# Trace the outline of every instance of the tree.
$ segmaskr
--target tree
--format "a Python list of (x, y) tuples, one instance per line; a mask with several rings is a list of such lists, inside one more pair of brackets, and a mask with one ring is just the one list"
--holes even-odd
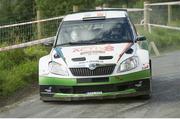
[(0, 24), (8, 24), (12, 22), (29, 21), (35, 18), (34, 3), (36, 2), (33, 0), (0, 0)]
[(72, 12), (73, 8), (73, 5), (78, 5), (79, 9), (82, 10), (92, 9), (96, 6), (95, 5), (96, 0), (73, 0), (69, 1), (65, 0), (57, 0), (59, 1), (55, 0), (37, 0), (36, 3), (37, 7), (40, 11), (41, 13), (41, 17), (44, 18), (56, 16), (59, 16)]

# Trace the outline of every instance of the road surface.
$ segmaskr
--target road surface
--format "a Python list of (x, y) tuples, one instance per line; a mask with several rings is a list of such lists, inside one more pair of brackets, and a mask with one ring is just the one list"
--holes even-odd
[(151, 100), (142, 100), (135, 98), (127, 98), (112, 100), (96, 100), (76, 102), (61, 102), (45, 103), (39, 100), (39, 95), (37, 94), (28, 97), (22, 101), (12, 105), (8, 106), (0, 111), (0, 118), (7, 117), (11, 118), (12, 117), (21, 117), (28, 118), (34, 117), (39, 118), (37, 117), (46, 118), (53, 118), (59, 117), (57, 118), (66, 117), (70, 118), (77, 117), (95, 117), (93, 118), (104, 117), (106, 118), (111, 117), (138, 117), (136, 118), (145, 117), (180, 117), (180, 51), (175, 52), (171, 53), (158, 57), (152, 58), (153, 68), (153, 79), (152, 84), (153, 92)]

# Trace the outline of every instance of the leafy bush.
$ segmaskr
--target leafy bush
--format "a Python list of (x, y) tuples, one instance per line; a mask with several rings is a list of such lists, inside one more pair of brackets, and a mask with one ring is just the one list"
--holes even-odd
[(2, 97), (6, 97), (23, 88), (27, 85), (33, 83), (31, 82), (37, 81), (38, 77), (38, 59), (42, 56), (47, 54), (48, 52), (47, 48), (46, 48), (42, 46), (33, 46), (35, 47), (31, 47), (23, 49), (19, 49), (11, 51), (3, 52), (0, 53), (0, 76), (1, 74), (0, 81), (0, 94)]

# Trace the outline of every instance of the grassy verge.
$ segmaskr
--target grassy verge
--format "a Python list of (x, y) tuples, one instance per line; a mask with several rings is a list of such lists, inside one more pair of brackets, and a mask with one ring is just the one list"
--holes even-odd
[[(143, 27), (137, 27), (138, 33), (142, 35), (145, 35), (147, 37), (148, 41), (148, 42), (153, 41), (154, 41), (158, 49), (161, 53), (171, 52), (176, 50), (180, 50), (180, 31), (176, 30), (165, 29), (163, 28), (152, 27), (151, 29), (151, 33), (150, 33), (146, 31), (144, 31)], [(153, 53), (152, 51), (151, 53)]]
[(38, 78), (38, 59), (44, 55), (48, 54), (49, 51), (50, 50), (43, 46), (38, 45), (40, 46), (35, 46), (27, 48), (14, 50), (9, 51), (5, 52), (1, 52), (0, 55), (0, 97), (1, 99), (5, 99), (17, 92), (24, 90), (25, 87), (30, 87), (35, 81), (37, 84)]

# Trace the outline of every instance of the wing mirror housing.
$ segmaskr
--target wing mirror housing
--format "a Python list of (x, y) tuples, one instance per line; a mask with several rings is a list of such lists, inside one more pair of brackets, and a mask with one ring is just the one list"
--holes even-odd
[(144, 36), (138, 36), (136, 40), (137, 41), (145, 41), (146, 39), (146, 37)]

